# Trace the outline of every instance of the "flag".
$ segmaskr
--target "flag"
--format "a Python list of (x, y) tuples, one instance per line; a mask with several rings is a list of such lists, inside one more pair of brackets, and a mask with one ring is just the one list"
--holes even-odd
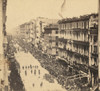
[(63, 18), (62, 14), (60, 13), (58, 13), (61, 18)]
[(63, 16), (63, 14), (66, 10), (66, 0), (64, 0), (61, 6), (61, 8), (60, 13), (58, 13), (61, 18), (65, 18)]
[(64, 0), (61, 6), (61, 12), (64, 12), (66, 8), (66, 0)]

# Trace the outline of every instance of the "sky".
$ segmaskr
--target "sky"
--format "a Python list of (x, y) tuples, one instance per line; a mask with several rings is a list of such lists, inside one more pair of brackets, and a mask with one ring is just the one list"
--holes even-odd
[(63, 12), (61, 12), (61, 7), (64, 1), (65, 0), (8, 0), (7, 5), (7, 24), (6, 22), (7, 28), (7, 32), (13, 32), (13, 30), (12, 29), (17, 26), (25, 22), (27, 22), (37, 17), (44, 17), (52, 19), (54, 18), (55, 19), (62, 19), (59, 15), (60, 12), (64, 18), (68, 17), (72, 18), (70, 17), (76, 17), (81, 15), (93, 13), (97, 13), (98, 9), (98, 0), (66, 0), (66, 3), (64, 7)]

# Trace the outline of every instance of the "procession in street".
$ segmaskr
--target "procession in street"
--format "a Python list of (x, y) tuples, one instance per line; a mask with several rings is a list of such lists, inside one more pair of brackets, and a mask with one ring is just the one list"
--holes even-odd
[[(48, 77), (51, 76), (48, 71), (43, 68), (37, 60), (37, 59), (34, 58), (29, 52), (25, 53), (25, 51), (19, 46), (17, 46), (17, 53), (15, 53), (15, 57), (17, 61), (20, 65), (20, 69), (18, 70), (20, 70), (20, 74), (25, 87), (25, 91), (34, 91), (32, 90), (39, 91), (67, 91), (63, 89), (65, 88), (60, 87), (62, 86), (56, 83), (58, 82), (54, 79), (51, 80), (55, 81), (53, 83), (49, 83), (45, 78), (46, 75), (48, 75)], [(50, 79), (49, 77), (48, 79)]]
[(100, 42), (100, 0), (0, 0), (0, 91), (100, 91)]

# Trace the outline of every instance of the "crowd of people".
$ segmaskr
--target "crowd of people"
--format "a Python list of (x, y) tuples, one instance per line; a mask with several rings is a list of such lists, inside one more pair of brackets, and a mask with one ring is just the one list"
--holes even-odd
[[(44, 53), (41, 53), (43, 52), (36, 47), (30, 43), (27, 43), (20, 39), (18, 39), (19, 43), (19, 44), (23, 49), (27, 50), (40, 62), (42, 67), (49, 71), (49, 72), (52, 76), (55, 80), (56, 79), (59, 84), (60, 84), (69, 91), (81, 91), (82, 90), (81, 86), (77, 86), (77, 84), (76, 84), (78, 80), (70, 79), (67, 78), (70, 76), (72, 76), (79, 73), (79, 72), (75, 70), (71, 70), (71, 71), (67, 69), (69, 69), (68, 66), (65, 66), (60, 63), (58, 62), (60, 61), (56, 61), (56, 58), (55, 58), (50, 55), (48, 55)], [(89, 91), (87, 90), (85, 89), (85, 91)]]
[(20, 67), (16, 60), (14, 56), (14, 52), (16, 52), (16, 49), (13, 44), (12, 39), (8, 39), (8, 47), (7, 45), (8, 49), (7, 47), (7, 52), (6, 52), (9, 63), (9, 70), (11, 71), (8, 79), (9, 81), (10, 87), (10, 91), (25, 91), (24, 85), (22, 81), (19, 73), (19, 69)]

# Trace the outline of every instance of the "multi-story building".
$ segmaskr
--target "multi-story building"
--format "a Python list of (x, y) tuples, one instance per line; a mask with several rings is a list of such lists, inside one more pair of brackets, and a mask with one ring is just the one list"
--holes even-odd
[(58, 20), (56, 19), (50, 19), (43, 17), (38, 17), (36, 18), (36, 22), (37, 30), (36, 28), (37, 34), (38, 39), (39, 38), (42, 37), (42, 33), (44, 32), (44, 27), (50, 24), (54, 24), (57, 23)]
[(8, 81), (8, 68), (6, 56), (6, 52), (5, 52), (7, 48), (7, 44), (6, 33), (6, 18), (7, 20), (6, 12), (7, 0), (0, 0), (0, 91), (8, 91), (9, 84)]
[(89, 16), (82, 16), (79, 18), (66, 19), (59, 21), (59, 42), (58, 46), (59, 45), (58, 47), (59, 51), (58, 53), (60, 57), (63, 57), (69, 61), (70, 61), (71, 64), (75, 63), (79, 64), (83, 64), (88, 66), (88, 59), (89, 55), (88, 51), (89, 47), (88, 35), (89, 23)]
[[(61, 58), (65, 58), (70, 64), (76, 66), (74, 67), (78, 67), (78, 69), (89, 74), (89, 78), (88, 80), (92, 87), (94, 87), (94, 85), (97, 85), (98, 75), (98, 70), (97, 65), (98, 60), (97, 43), (98, 27), (97, 29), (98, 19), (97, 14), (92, 14), (88, 15), (80, 16), (79, 18), (73, 17), (75, 18), (70, 18), (61, 20), (57, 23), (59, 23), (59, 34), (58, 41), (59, 39), (58, 46), (58, 54)], [(81, 65), (79, 66), (76, 65)], [(88, 69), (89, 66), (89, 71)]]
[(36, 34), (37, 38), (36, 41), (38, 41), (38, 47), (42, 46), (43, 47), (42, 45), (44, 45), (44, 40), (43, 36), (45, 29), (44, 31), (44, 27), (45, 27), (50, 24), (54, 24), (57, 23), (58, 20), (56, 19), (50, 19), (43, 17), (37, 17), (36, 20)]
[(49, 24), (52, 24), (57, 23), (58, 20), (56, 19), (50, 19), (42, 17), (38, 17), (38, 18), (35, 19), (37, 20), (34, 19), (21, 25), (20, 26), (20, 34), (21, 36), (19, 37), (24, 38), (28, 41), (26, 42), (31, 42), (35, 45), (39, 44), (41, 42), (42, 44), (43, 40), (43, 37), (44, 27)]
[(19, 33), (20, 37), (21, 38), (25, 38), (25, 25), (27, 24), (23, 24), (19, 26), (20, 28), (19, 27), (20, 31)]
[(48, 54), (53, 55), (57, 55), (57, 51), (58, 41), (58, 26), (56, 23), (55, 25), (53, 24), (54, 25), (51, 24), (47, 26), (43, 29), (45, 30), (44, 33), (44, 46), (45, 44), (44, 48), (45, 46), (44, 51), (46, 51)]
[(31, 20), (31, 21), (25, 23), (21, 25), (20, 26), (20, 32), (21, 38), (23, 38), (27, 40), (27, 42), (33, 42), (33, 44), (36, 38), (36, 21), (35, 20)]
[(90, 84), (93, 88), (94, 91), (94, 89), (98, 84), (98, 42), (97, 44), (98, 38), (98, 14), (94, 14), (96, 15), (92, 15), (90, 18), (89, 23), (90, 28), (89, 29), (89, 45), (90, 43), (89, 48), (89, 55), (90, 53), (89, 60), (89, 74), (90, 78), (89, 76), (90, 80)]

